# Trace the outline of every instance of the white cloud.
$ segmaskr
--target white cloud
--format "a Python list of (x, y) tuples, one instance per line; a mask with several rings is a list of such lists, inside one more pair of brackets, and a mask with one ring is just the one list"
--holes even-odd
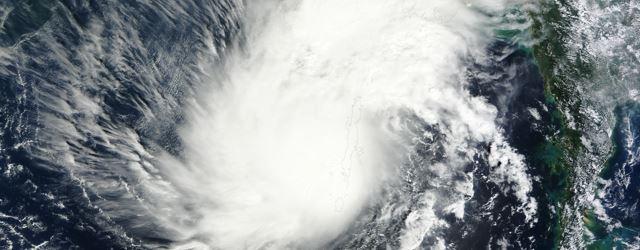
[[(182, 133), (187, 152), (187, 162), (167, 164), (173, 183), (189, 194), (188, 202), (197, 218), (195, 225), (186, 226), (194, 238), (210, 246), (224, 249), (251, 248), (318, 247), (345, 231), (376, 193), (394, 179), (399, 168), (406, 161), (414, 146), (405, 142), (422, 135), (409, 133), (393, 119), (403, 110), (409, 111), (428, 124), (439, 124), (446, 135), (445, 149), (448, 159), (442, 171), (459, 171), (468, 162), (477, 143), (495, 141), (500, 132), (495, 123), (496, 109), (481, 98), (470, 96), (465, 89), (462, 57), (482, 54), (488, 40), (482, 26), (486, 20), (461, 1), (326, 0), (322, 1), (296, 1), (248, 3), (246, 54), (238, 52), (230, 57), (225, 70), (227, 77), (213, 85), (222, 86), (199, 98)], [(425, 193), (421, 208), (411, 213), (401, 238), (404, 249), (419, 245), (423, 235), (439, 225), (433, 207), (435, 194)], [(509, 158), (517, 161), (515, 169), (500, 169), (503, 179), (523, 186), (516, 191), (518, 197), (526, 196), (531, 184), (525, 175), (507, 173), (511, 171), (524, 171), (519, 157), (500, 139), (494, 145), (497, 159)], [(472, 195), (471, 177), (459, 184), (442, 172), (442, 185), (455, 185), (454, 191), (459, 193), (444, 206), (459, 217), (463, 216), (465, 197)], [(489, 6), (480, 1), (471, 6)]]

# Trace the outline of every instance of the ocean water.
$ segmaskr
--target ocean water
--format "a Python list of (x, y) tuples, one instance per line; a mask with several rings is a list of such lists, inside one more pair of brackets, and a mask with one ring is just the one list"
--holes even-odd
[(75, 1), (8, 0), (0, 3), (0, 238), (0, 249), (460, 249), (633, 248), (639, 240), (637, 152), (638, 100), (637, 4), (629, 1), (500, 1), (300, 0)]

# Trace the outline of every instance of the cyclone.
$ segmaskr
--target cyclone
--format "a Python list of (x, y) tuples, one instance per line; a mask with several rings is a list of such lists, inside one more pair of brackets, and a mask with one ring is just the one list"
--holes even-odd
[(8, 0), (0, 4), (0, 249), (531, 249), (638, 248), (640, 218), (637, 214), (639, 106), (638, 101), (638, 5), (630, 1), (476, 0), (290, 0), (80, 1)]

